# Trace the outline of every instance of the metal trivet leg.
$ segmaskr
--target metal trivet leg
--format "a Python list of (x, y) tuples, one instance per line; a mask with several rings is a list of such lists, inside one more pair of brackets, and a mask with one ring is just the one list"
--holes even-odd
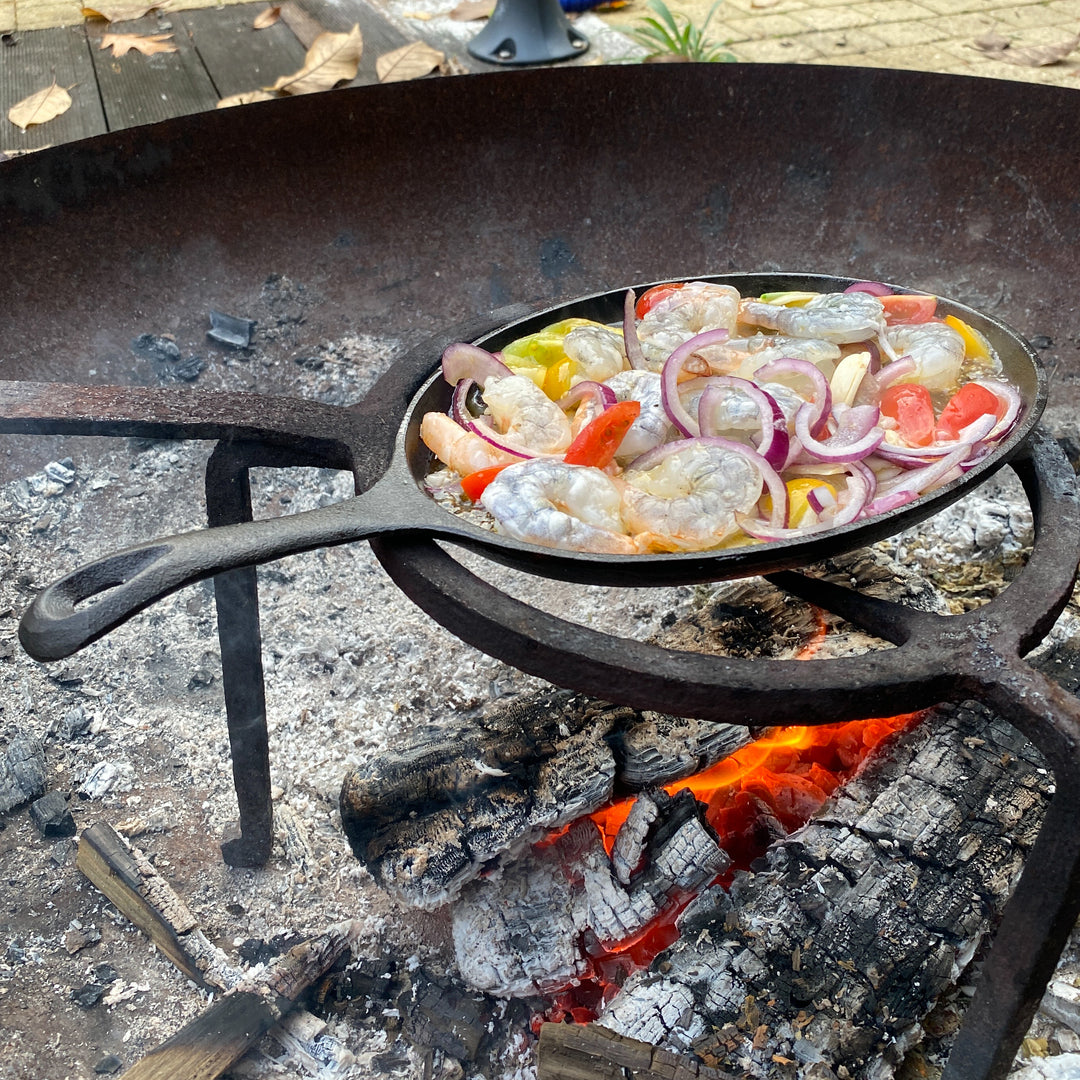
[[(239, 812), (239, 822), (226, 828), (220, 848), (226, 862), (234, 866), (261, 866), (268, 860), (273, 842), (269, 754), (256, 567), (243, 567), (214, 576), (214, 584), (223, 684), (234, 782)], [(209, 526), (229, 525), (252, 520), (249, 468), (256, 463), (257, 447), (219, 443), (207, 463), (205, 484)]]
[[(220, 849), (226, 862), (234, 866), (262, 866), (269, 858), (274, 837), (269, 752), (256, 568), (250, 565), (215, 575), (214, 580), (223, 686), (234, 782), (240, 821), (226, 828)], [(208, 461), (205, 479), (208, 523), (213, 527), (252, 521), (249, 470), (254, 467), (284, 467), (297, 466), (341, 468), (342, 463), (320, 454), (253, 443), (219, 443)]]

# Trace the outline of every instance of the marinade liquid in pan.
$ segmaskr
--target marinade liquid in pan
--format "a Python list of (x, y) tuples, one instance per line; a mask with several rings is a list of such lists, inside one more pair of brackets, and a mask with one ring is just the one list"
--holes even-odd
[(611, 554), (709, 551), (819, 533), (905, 505), (971, 469), (1010, 431), (1021, 411), (1020, 393), (1003, 378), (999, 359), (987, 338), (955, 315), (939, 315), (937, 298), (860, 281), (842, 293), (783, 292), (743, 298), (733, 285), (693, 281), (655, 286), (637, 299), (629, 292), (621, 327), (570, 317), (512, 342), (495, 355), (470, 344), (451, 344), (442, 355), (443, 376), (454, 388), (450, 410), (425, 414), (420, 435), (437, 460), (427, 485), (438, 502), (501, 534), (546, 547)]

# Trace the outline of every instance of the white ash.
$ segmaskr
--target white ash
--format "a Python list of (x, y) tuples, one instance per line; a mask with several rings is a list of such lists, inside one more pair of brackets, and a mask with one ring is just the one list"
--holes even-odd
[[(235, 816), (211, 585), (199, 583), (159, 603), (69, 660), (42, 666), (20, 653), (16, 640), (17, 619), (36, 588), (89, 561), (135, 542), (204, 527), (203, 472), (210, 444), (83, 439), (77, 459), (32, 458), (31, 440), (18, 441), (26, 477), (0, 486), (0, 743), (21, 734), (44, 743), (49, 788), (74, 792), (102, 762), (132, 767), (131, 783), (71, 800), (80, 830), (99, 819), (125, 826), (196, 914), (205, 933), (236, 961), (244, 940), (316, 933), (350, 916), (364, 923), (361, 953), (399, 959), (414, 955), (437, 972), (454, 973), (446, 915), (421, 915), (394, 907), (352, 858), (337, 821), (337, 791), (346, 768), (405, 741), (421, 725), (443, 722), (539, 683), (461, 643), (410, 605), (362, 543), (294, 556), (259, 569), (273, 782), (280, 831), (271, 862), (261, 870), (227, 868), (216, 846), (223, 829)], [(4, 816), (0, 839), (0, 1010), (5, 1016), (5, 1067), (16, 1080), (47, 1075), (92, 1080), (94, 1063), (111, 1052), (128, 1066), (205, 1008), (208, 998), (149, 947), (144, 936), (82, 879), (72, 861), (57, 867), (51, 843), (36, 834), (24, 808)], [(462, 560), (522, 599), (584, 625), (641, 638), (712, 595), (713, 588), (615, 590), (555, 583), (499, 568), (469, 555)], [(356, 339), (333, 343), (295, 366), (295, 394), (327, 401), (353, 402), (389, 363), (399, 343)], [(430, 1076), (432, 1062), (399, 1041), (381, 1014), (360, 1024), (330, 1021), (330, 1032), (357, 1060), (341, 1075), (365, 1079), (390, 1069), (402, 1080)], [(310, 508), (351, 495), (351, 477), (319, 470), (257, 470), (254, 479), (256, 517)], [(83, 1010), (69, 996), (105, 963), (115, 968), (126, 988), (140, 987), (131, 999)], [(496, 1050), (505, 1080), (531, 1077), (531, 1035), (516, 1031)], [(200, 379), (200, 386), (244, 390), (254, 385), (250, 359), (229, 357)], [(949, 532), (932, 526), (921, 546), (906, 533), (897, 560), (946, 558)], [(74, 919), (100, 930), (102, 940), (70, 955), (62, 942)], [(261, 1073), (293, 1080), (311, 1075), (292, 1058)], [(1023, 543), (1023, 510), (1008, 509), (1006, 540)], [(461, 1065), (435, 1057), (434, 1076), (462, 1076)]]

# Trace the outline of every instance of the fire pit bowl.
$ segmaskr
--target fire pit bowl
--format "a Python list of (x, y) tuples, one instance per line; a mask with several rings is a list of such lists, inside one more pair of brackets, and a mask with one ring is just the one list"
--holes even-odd
[[(36, 436), (32, 461), (87, 434), (222, 439), (212, 463), (222, 501), (210, 507), (214, 525), (244, 520), (242, 475), (250, 464), (284, 462), (351, 468), (361, 492), (386, 472), (400, 413), (387, 404), (412, 398), (441, 343), (474, 339), (539, 307), (632, 281), (661, 280), (708, 269), (810, 267), (822, 273), (892, 281), (950, 297), (1021, 329), (1056, 374), (1046, 414), (1050, 425), (1076, 407), (1075, 271), (1071, 239), (1080, 232), (1080, 204), (1073, 197), (1080, 119), (1067, 90), (1020, 83), (852, 68), (754, 65), (661, 65), (539, 71), (426, 81), (265, 103), (113, 134), (0, 164), (0, 221), (9, 286), (2, 316), (6, 378), (46, 385), (8, 384), (1, 429)], [(970, 693), (1000, 710), (1040, 745), (1054, 769), (1058, 795), (1011, 906), (948, 1074), (950, 1078), (1003, 1076), (1077, 913), (1080, 873), (1076, 704), (1071, 696), (1029, 675), (1019, 658), (1047, 629), (1071, 591), (1077, 527), (1071, 472), (1051, 439), (1040, 435), (1030, 443), (1042, 479), (1027, 478), (1034, 503), (1058, 503), (1063, 513), (1024, 572), (1045, 596), (1036, 615), (1014, 582), (993, 614), (934, 623), (930, 639), (910, 638), (911, 619), (867, 618), (883, 634), (905, 642), (846, 681), (832, 669), (814, 701), (840, 701), (914, 666), (917, 686), (908, 701)], [(644, 645), (608, 665), (614, 645), (515, 607), (513, 634), (473, 613), (497, 600), (427, 538), (376, 540), (379, 557), (409, 594), (454, 610), (472, 640), (501, 648), (529, 671), (574, 654), (602, 686), (663, 695), (671, 709), (716, 696), (708, 682), (727, 678), (722, 664), (697, 681), (682, 657), (658, 674)], [(246, 368), (245, 386), (267, 404), (257, 426), (242, 422), (233, 392), (207, 400), (243, 362), (242, 354), (202, 375), (204, 393), (139, 389), (149, 374), (129, 346), (138, 335), (170, 333), (183, 352), (205, 351), (208, 311), (249, 313), (269, 276), (303, 284), (309, 301), (291, 336), (262, 335), (260, 364)], [(312, 435), (297, 447), (285, 438), (297, 418), (275, 402), (290, 391), (292, 362), (320, 342), (345, 334), (396, 335), (402, 353), (427, 356), (427, 368), (400, 366), (353, 410), (304, 402)], [(253, 862), (269, 850), (268, 768), (237, 791)], [(265, 715), (252, 691), (248, 727), (230, 717), (234, 765), (266, 755)], [(258, 647), (239, 651), (222, 633), (222, 662), (252, 669), (258, 682)], [(802, 678), (768, 670), (754, 678), (793, 700)], [(253, 599), (255, 583), (222, 574), (214, 586)], [(743, 710), (755, 702), (756, 686), (738, 682), (731, 694)], [(939, 653), (961, 662), (962, 676), (944, 674)], [(29, 471), (16, 443), (8, 476)], [(248, 608), (239, 640), (258, 633)], [(65, 393), (50, 383), (82, 384), (82, 397)], [(238, 605), (218, 604), (234, 629)]]

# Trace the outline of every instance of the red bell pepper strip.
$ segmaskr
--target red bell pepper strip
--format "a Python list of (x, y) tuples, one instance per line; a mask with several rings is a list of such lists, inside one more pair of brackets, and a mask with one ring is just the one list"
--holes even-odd
[(641, 407), (638, 401), (624, 401), (611, 406), (585, 426), (567, 449), (563, 459), (566, 463), (603, 468), (610, 464), (627, 432), (639, 415)]
[(961, 430), (987, 413), (998, 415), (1003, 405), (996, 395), (976, 382), (968, 382), (947, 403), (937, 421), (936, 434), (939, 439), (956, 440)]
[(904, 383), (887, 387), (881, 396), (880, 413), (897, 421), (899, 433), (909, 446), (927, 446), (933, 441), (935, 430), (935, 417), (930, 393), (924, 385)]
[(490, 482), (510, 463), (506, 463), (478, 470), (463, 477), (460, 484), (464, 493), (472, 502), (478, 502), (483, 492)]

